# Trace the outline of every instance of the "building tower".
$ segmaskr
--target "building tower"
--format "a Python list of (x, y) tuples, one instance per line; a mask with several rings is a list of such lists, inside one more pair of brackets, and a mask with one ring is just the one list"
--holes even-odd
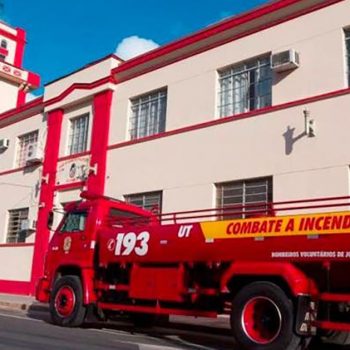
[(40, 85), (40, 78), (38, 75), (23, 69), (23, 58), (26, 41), (25, 40), (25, 31), (20, 28), (15, 28), (10, 26), (1, 20), (3, 11), (3, 2), (0, 0), (0, 114), (8, 110), (19, 107), (25, 103), (26, 99), (26, 94)]

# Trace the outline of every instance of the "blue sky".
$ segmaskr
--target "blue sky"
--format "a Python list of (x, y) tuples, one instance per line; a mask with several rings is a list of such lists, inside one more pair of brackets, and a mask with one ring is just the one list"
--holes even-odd
[[(5, 20), (12, 25), (24, 28), (27, 32), (27, 44), (24, 63), (26, 68), (40, 74), (44, 84), (108, 54), (115, 52), (118, 45), (124, 39), (134, 36), (151, 40), (138, 42), (136, 44), (149, 46), (162, 45), (203, 28), (228, 16), (236, 14), (267, 2), (266, 0), (149, 0), (145, 1), (137, 0), (0, 0), (5, 4)], [(134, 45), (135, 41), (124, 42), (122, 50), (130, 50), (130, 46)]]

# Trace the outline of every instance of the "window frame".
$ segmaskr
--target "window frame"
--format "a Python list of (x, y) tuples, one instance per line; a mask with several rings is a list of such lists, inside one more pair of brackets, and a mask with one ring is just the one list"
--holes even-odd
[[(15, 167), (17, 168), (21, 168), (27, 166), (27, 160), (28, 160), (26, 155), (28, 151), (28, 147), (31, 145), (36, 145), (37, 148), (39, 145), (39, 129), (32, 131), (21, 135), (17, 137), (16, 144), (16, 148)], [(31, 137), (29, 136), (34, 135), (34, 141), (29, 141), (29, 142), (24, 139), (27, 137)]]
[[(90, 131), (90, 112), (86, 112), (69, 118), (68, 125), (67, 149), (66, 154), (70, 156), (82, 153), (87, 152), (89, 147)], [(73, 139), (77, 137), (76, 136), (74, 126), (76, 122), (81, 119), (85, 119), (87, 121), (85, 126), (83, 130), (82, 142), (80, 142), (81, 136), (78, 136), (78, 143), (76, 146)]]
[(345, 58), (344, 56), (345, 62), (345, 70), (346, 86), (349, 87), (350, 87), (350, 27), (345, 27), (347, 28), (343, 28), (343, 33), (344, 39), (343, 41), (345, 49)]
[[(220, 214), (220, 219), (224, 220), (233, 219), (243, 219), (249, 216), (249, 205), (257, 205), (256, 207), (252, 207), (252, 211), (261, 211), (261, 213), (256, 213), (252, 216), (258, 216), (271, 215), (273, 210), (270, 205), (273, 200), (273, 176), (267, 176), (265, 177), (251, 178), (218, 183), (215, 184), (216, 197), (215, 195), (216, 207), (219, 209), (224, 209)], [(241, 202), (235, 201), (226, 205), (223, 203), (224, 199), (223, 195), (224, 187), (227, 187), (232, 185), (231, 189), (227, 188), (227, 191), (237, 191), (237, 194), (230, 195), (232, 197), (241, 198)], [(256, 188), (262, 186), (264, 181), (267, 188), (265, 192), (247, 193), (247, 189)], [(248, 201), (246, 196), (258, 196), (261, 195), (265, 195), (266, 200), (258, 201)], [(232, 215), (223, 215), (225, 212), (225, 208), (231, 208), (237, 207), (239, 213), (235, 214), (233, 209)], [(261, 206), (267, 207), (261, 210)]]
[[(7, 217), (8, 217), (7, 221), (6, 240), (6, 244), (18, 244), (25, 243), (28, 230), (21, 230), (21, 226), (23, 221), (29, 220), (29, 207), (24, 207), (26, 208), (21, 208), (11, 209), (7, 211)], [(18, 228), (17, 229), (13, 235), (12, 231), (10, 235), (10, 231), (14, 225)], [(14, 218), (13, 214), (16, 214), (14, 213), (18, 213), (18, 218)], [(10, 220), (17, 220), (18, 222), (19, 223), (15, 224)], [(21, 234), (25, 234), (24, 239), (21, 239)], [(23, 216), (22, 217), (24, 211), (25, 215)]]
[[(167, 110), (168, 104), (168, 86), (161, 88), (130, 98), (129, 105), (128, 131), (128, 140), (136, 140), (155, 135), (160, 134), (166, 131)], [(157, 101), (157, 113), (153, 119), (157, 119), (155, 124), (150, 121), (152, 113), (152, 102)], [(147, 105), (147, 114), (144, 118), (145, 127), (141, 129), (139, 124), (142, 124), (142, 107)], [(135, 111), (136, 107), (138, 113), (135, 117)], [(154, 97), (155, 95), (159, 96)]]
[[(163, 197), (163, 191), (152, 191), (150, 192), (146, 192), (124, 195), (124, 201), (128, 203), (140, 207), (157, 215), (159, 215), (162, 213)], [(150, 207), (147, 205), (145, 205), (147, 195), (148, 196), (159, 196), (157, 206), (154, 206)], [(134, 200), (130, 200), (138, 197), (142, 197), (142, 205), (137, 204), (136, 202), (138, 201)], [(158, 206), (158, 210), (154, 210), (157, 208)]]
[[(250, 59), (221, 68), (217, 70), (217, 75), (216, 114), (218, 118), (223, 118), (253, 111), (272, 106), (273, 72), (271, 66), (271, 53), (267, 53)], [(243, 83), (236, 79), (244, 79), (244, 75), (246, 75), (245, 81), (247, 85), (245, 91), (242, 87)], [(226, 78), (226, 90), (223, 88)], [(253, 77), (255, 79), (253, 83), (250, 82)], [(234, 83), (239, 84), (234, 88)], [(237, 92), (239, 97), (235, 99)], [(264, 93), (259, 92), (260, 88)], [(266, 89), (265, 84), (268, 84)], [(263, 79), (259, 79), (263, 76)]]

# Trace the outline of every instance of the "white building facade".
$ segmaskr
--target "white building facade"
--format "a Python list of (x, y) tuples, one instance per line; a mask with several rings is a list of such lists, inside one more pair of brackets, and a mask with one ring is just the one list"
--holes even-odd
[[(15, 95), (13, 80), (0, 78), (0, 140), (0, 190), (0, 292), (33, 294), (37, 279), (42, 273), (44, 255), (50, 238), (46, 223), (50, 211), (78, 198), (82, 189), (126, 200), (145, 207), (170, 212), (249, 203), (266, 203), (298, 199), (343, 196), (350, 196), (350, 139), (348, 135), (350, 124), (347, 114), (350, 109), (349, 71), (350, 65), (350, 0), (279, 0), (221, 22), (192, 35), (125, 62), (113, 55), (102, 59), (47, 85), (43, 97), (23, 105), (13, 98), (12, 109), (7, 110), (9, 100), (2, 97)], [(38, 84), (38, 77), (30, 73), (37, 78), (26, 82), (25, 92)], [(15, 85), (17, 90), (23, 90), (23, 83)]]

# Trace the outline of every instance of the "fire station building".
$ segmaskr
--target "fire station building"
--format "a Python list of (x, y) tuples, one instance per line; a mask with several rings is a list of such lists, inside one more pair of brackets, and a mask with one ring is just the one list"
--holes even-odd
[(0, 292), (33, 294), (38, 277), (43, 273), (43, 261), (51, 234), (46, 225), (50, 210), (61, 211), (64, 204), (78, 199), (82, 189), (122, 199), (147, 208), (168, 212), (217, 207), (239, 204), (350, 195), (350, 87), (350, 0), (277, 0), (250, 11), (222, 21), (193, 34), (125, 62), (112, 54), (46, 85), (43, 96), (25, 104), (26, 94), (40, 85), (39, 76), (21, 67), (25, 44), (25, 31), (0, 22)]

